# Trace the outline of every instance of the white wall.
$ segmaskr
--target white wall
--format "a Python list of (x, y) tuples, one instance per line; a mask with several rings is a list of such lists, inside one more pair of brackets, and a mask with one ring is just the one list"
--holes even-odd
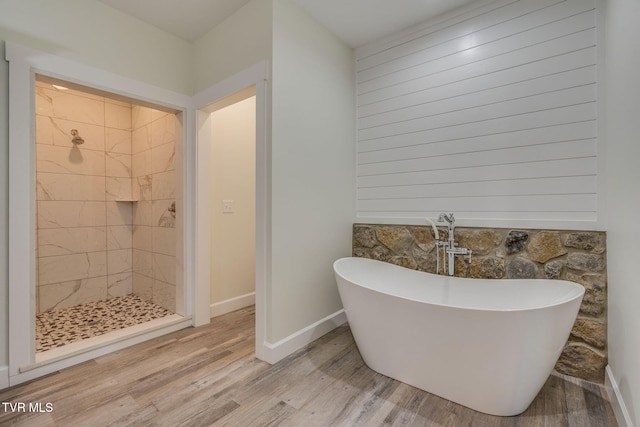
[(606, 24), (605, 28), (606, 68), (606, 128), (604, 132), (607, 146), (606, 152), (607, 158), (606, 183), (608, 223), (607, 227), (608, 277), (608, 339), (609, 365), (633, 424), (640, 425), (640, 313), (637, 306), (640, 299), (640, 278), (637, 271), (638, 257), (638, 243), (640, 239), (640, 223), (637, 216), (640, 211), (640, 199), (637, 186), (640, 181), (640, 169), (637, 164), (640, 157), (640, 85), (638, 78), (640, 67), (640, 51), (637, 44), (640, 39), (640, 3), (636, 0), (607, 0), (606, 5)]
[(422, 218), (435, 216), (442, 211), (450, 211), (470, 225), (517, 226), (586, 229), (603, 228), (598, 216), (598, 170), (596, 116), (596, 51), (595, 6), (593, 0), (525, 0), (517, 2), (499, 0), (491, 2), (477, 2), (384, 40), (361, 48), (357, 53), (358, 129), (357, 206), (358, 220), (366, 222), (424, 222)]
[[(353, 162), (354, 112), (353, 51), (288, 0), (253, 0), (235, 14), (192, 45), (94, 1), (63, 0), (52, 2), (41, 0), (5, 0), (0, 3), (0, 40), (8, 40), (141, 81), (184, 93), (191, 93), (219, 82), (263, 60), (273, 64), (275, 77), (267, 86), (267, 150), (273, 174), (267, 196), (272, 212), (268, 212), (270, 246), (272, 254), (268, 268), (267, 341), (274, 343), (340, 310), (341, 305), (330, 265), (336, 258), (350, 254), (353, 211)], [(5, 281), (0, 283), (0, 344), (0, 367), (7, 363), (7, 239), (3, 237), (0, 249), (0, 263)], [(2, 170), (8, 170), (8, 106), (3, 96), (0, 111)], [(8, 179), (6, 173), (0, 176), (0, 200), (8, 200)], [(8, 89), (8, 70), (5, 62), (0, 64), (0, 76), (5, 94)], [(7, 208), (0, 210), (3, 234), (7, 231)], [(273, 99), (273, 119), (271, 115), (271, 82), (278, 88)], [(272, 55), (272, 45), (277, 45), (277, 55)]]
[(268, 185), (268, 235), (271, 251), (267, 269), (266, 342), (274, 343), (340, 310), (341, 305), (330, 265), (336, 258), (350, 254), (350, 239), (353, 216), (353, 183), (354, 94), (352, 50), (325, 29), (289, 0), (253, 0), (195, 43), (195, 78), (197, 90), (203, 90), (262, 60), (267, 60), (271, 66), (271, 78), (267, 85), (267, 124), (270, 179)]
[[(255, 208), (256, 106), (256, 98), (254, 96), (211, 113), (211, 118), (213, 139), (212, 143), (211, 186), (213, 212), (212, 225), (211, 300), (212, 305), (255, 292)], [(233, 212), (223, 212), (223, 200), (233, 200)]]
[(0, 4), (0, 40), (6, 40), (119, 74), (160, 87), (187, 94), (193, 91), (191, 74), (192, 68), (193, 46), (187, 42), (96, 1), (68, 0), (2, 0)]
[(267, 327), (267, 339), (273, 343), (340, 310), (341, 305), (333, 275), (332, 264), (335, 259), (350, 255), (353, 212), (353, 189), (354, 87), (352, 50), (321, 26), (290, 0), (275, 0), (273, 13), (272, 148), (272, 278), (270, 298), (270, 323)]
[(196, 91), (205, 89), (261, 61), (271, 59), (272, 29), (272, 0), (252, 0), (231, 16), (195, 42), (194, 78)]
[[(1, 0), (0, 5), (0, 56), (4, 59), (4, 41), (11, 41), (30, 47), (164, 88), (183, 93), (191, 93), (193, 45), (114, 10), (99, 2), (71, 0)], [(8, 248), (7, 234), (8, 176), (8, 97), (3, 95), (0, 99), (0, 167), (0, 227), (0, 331), (0, 366), (7, 364), (8, 334), (8, 275), (7, 270)], [(8, 94), (8, 64), (0, 60), (0, 92)]]

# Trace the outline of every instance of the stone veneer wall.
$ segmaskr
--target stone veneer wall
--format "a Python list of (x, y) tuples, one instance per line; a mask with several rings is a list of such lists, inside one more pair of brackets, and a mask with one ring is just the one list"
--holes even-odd
[[(604, 370), (607, 360), (606, 321), (606, 236), (604, 232), (584, 231), (557, 231), (522, 229), (513, 230), (503, 229), (457, 227), (455, 236), (459, 246), (474, 250), (470, 265), (465, 261), (466, 257), (456, 256), (455, 271), (456, 276), (499, 279), (506, 278), (544, 278), (569, 280), (583, 285), (586, 290), (580, 310), (569, 339), (555, 368), (558, 372), (600, 383), (604, 382)], [(422, 271), (435, 272), (436, 266), (435, 240), (430, 227), (420, 226), (355, 224), (353, 228), (353, 256), (375, 259)], [(447, 228), (438, 227), (441, 239), (447, 239)]]

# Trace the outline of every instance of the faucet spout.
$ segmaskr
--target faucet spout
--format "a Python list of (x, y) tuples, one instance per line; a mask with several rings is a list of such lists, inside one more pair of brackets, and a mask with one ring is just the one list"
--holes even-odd
[(451, 249), (455, 246), (454, 238), (455, 226), (455, 219), (453, 213), (446, 214), (442, 212), (439, 216), (438, 221), (442, 222), (446, 221), (448, 228), (448, 239)]

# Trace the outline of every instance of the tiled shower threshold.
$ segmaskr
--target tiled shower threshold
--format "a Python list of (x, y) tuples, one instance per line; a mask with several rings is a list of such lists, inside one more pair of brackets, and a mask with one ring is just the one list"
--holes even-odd
[(185, 327), (190, 326), (191, 322), (191, 318), (176, 314), (171, 315), (156, 319), (132, 326), (105, 333), (105, 334), (89, 338), (45, 351), (36, 353), (35, 358), (35, 363), (27, 367), (21, 368), (21, 373), (38, 368), (42, 366), (96, 350), (149, 333), (174, 326), (185, 322)]
[[(149, 320), (144, 313), (137, 312), (138, 319), (124, 319), (118, 311), (108, 312), (106, 316), (93, 316), (89, 319), (81, 319), (86, 314), (81, 311), (64, 312), (55, 320), (64, 322), (60, 329), (67, 328), (67, 331), (56, 331), (58, 334), (57, 341), (64, 341), (63, 344), (59, 342), (44, 351), (38, 351), (35, 355), (35, 363), (27, 367), (20, 368), (21, 372), (25, 372), (90, 352), (105, 354), (109, 352), (109, 348), (122, 347), (118, 344), (133, 340), (144, 335), (163, 335), (162, 330), (175, 330), (190, 326), (192, 318), (152, 308), (155, 313), (152, 317), (157, 317)], [(75, 323), (85, 329), (79, 330), (69, 329), (69, 323)], [(116, 304), (125, 305), (130, 304), (131, 300), (119, 304), (116, 300)], [(68, 333), (70, 335), (69, 340), (63, 336)], [(93, 326), (92, 319), (98, 319)], [(39, 331), (41, 340), (43, 331)], [(42, 322), (38, 323), (42, 329)], [(88, 330), (95, 326), (94, 330)], [(42, 348), (42, 342), (38, 345)]]

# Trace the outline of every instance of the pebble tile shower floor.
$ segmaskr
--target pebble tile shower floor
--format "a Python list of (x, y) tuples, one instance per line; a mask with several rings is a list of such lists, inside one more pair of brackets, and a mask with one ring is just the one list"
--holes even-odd
[(128, 295), (43, 313), (36, 315), (36, 352), (42, 352), (71, 343), (167, 316), (173, 314), (171, 311), (145, 300), (135, 295)]

